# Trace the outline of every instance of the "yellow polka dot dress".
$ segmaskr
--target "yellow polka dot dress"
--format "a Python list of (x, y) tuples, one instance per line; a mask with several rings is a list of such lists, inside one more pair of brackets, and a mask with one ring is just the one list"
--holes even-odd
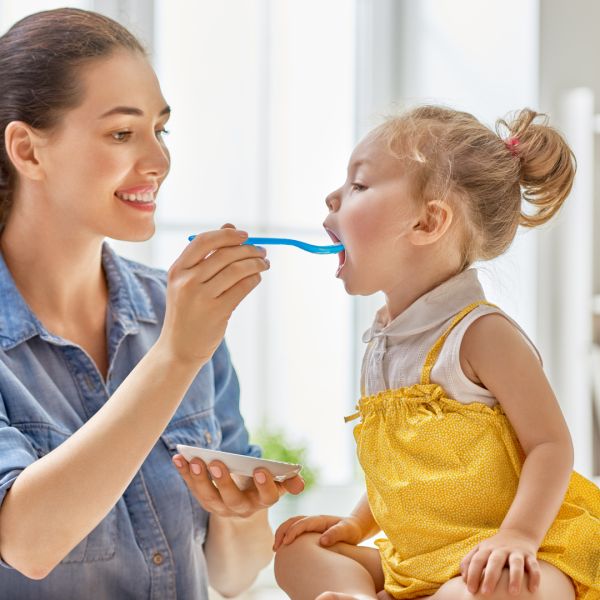
[[(448, 335), (460, 321), (482, 302), (475, 302), (459, 312), (425, 357), (420, 383), (365, 396), (360, 401), (358, 407), (361, 420), (354, 430), (359, 460), (364, 471), (371, 511), (386, 537), (376, 541), (381, 557), (387, 592), (395, 598), (406, 599), (432, 595), (443, 583), (460, 574), (460, 562), (474, 546), (497, 532), (515, 496), (524, 456), (510, 423), (499, 405), (489, 406), (480, 402), (464, 404), (450, 397), (440, 385), (430, 382), (430, 373)], [(578, 600), (600, 600), (600, 490), (594, 484), (574, 472), (563, 505), (539, 549), (538, 558), (554, 565), (568, 575), (575, 583)]]

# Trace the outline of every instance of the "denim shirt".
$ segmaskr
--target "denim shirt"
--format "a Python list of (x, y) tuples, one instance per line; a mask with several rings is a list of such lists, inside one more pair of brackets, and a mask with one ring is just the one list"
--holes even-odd
[[(3, 562), (0, 571), (0, 598), (66, 600), (88, 597), (97, 600), (154, 599), (203, 600), (207, 599), (207, 573), (203, 549), (209, 517), (189, 491), (170, 460), (178, 443), (259, 456), (261, 451), (250, 443), (239, 409), (239, 385), (224, 342), (208, 364), (198, 373), (173, 417), (116, 505), (91, 533), (69, 553), (45, 579), (32, 581)], [(61, 444), (99, 410), (157, 339), (164, 318), (166, 294), (166, 273), (118, 257), (105, 242), (101, 258), (109, 289), (107, 332), (109, 367), (106, 382), (84, 349), (47, 331), (24, 302), (0, 253), (0, 503), (23, 469)], [(150, 374), (147, 386), (153, 386)]]

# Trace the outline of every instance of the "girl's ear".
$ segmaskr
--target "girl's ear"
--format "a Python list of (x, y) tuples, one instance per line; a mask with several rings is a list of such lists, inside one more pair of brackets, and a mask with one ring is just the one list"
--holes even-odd
[(29, 179), (38, 180), (43, 179), (43, 172), (37, 156), (38, 144), (42, 141), (40, 137), (32, 127), (25, 123), (20, 121), (12, 121), (7, 126), (5, 132), (5, 145), (6, 151), (11, 162), (18, 174)]
[(450, 205), (443, 201), (434, 200), (427, 203), (422, 212), (418, 217), (416, 222), (413, 226), (409, 237), (414, 245), (427, 245), (435, 242), (445, 234), (451, 224), (453, 217), (453, 211)]

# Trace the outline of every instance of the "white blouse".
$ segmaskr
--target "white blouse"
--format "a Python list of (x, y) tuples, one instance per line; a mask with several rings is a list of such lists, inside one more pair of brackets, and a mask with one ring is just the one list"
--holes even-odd
[[(368, 343), (363, 360), (361, 378), (361, 390), (363, 395), (371, 395), (386, 390), (409, 386), (420, 381), (421, 371), (428, 352), (450, 324), (453, 317), (469, 304), (486, 299), (475, 269), (470, 268), (444, 282), (432, 290), (420, 297), (390, 323), (385, 324), (386, 308), (379, 310), (373, 324), (363, 335), (363, 342)], [(476, 319), (491, 313), (500, 313), (517, 327), (541, 361), (539, 354), (533, 343), (515, 321), (498, 308), (482, 304), (462, 319), (449, 335), (431, 372), (431, 382), (441, 385), (449, 397), (465, 404), (480, 402), (492, 407), (498, 401), (486, 388), (472, 382), (461, 369), (459, 353), (462, 340), (467, 329)]]

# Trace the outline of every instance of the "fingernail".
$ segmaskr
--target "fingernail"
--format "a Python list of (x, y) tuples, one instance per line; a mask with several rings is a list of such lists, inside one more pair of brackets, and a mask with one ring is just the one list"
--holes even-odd
[(198, 475), (201, 473), (201, 466), (197, 463), (191, 463), (191, 469), (193, 473), (193, 474)]
[(267, 268), (271, 268), (270, 267), (271, 264), (269, 259), (265, 258), (264, 261), (267, 266)]
[(179, 458), (174, 458), (173, 461), (177, 468), (183, 468), (183, 461)]
[(260, 484), (264, 484), (266, 481), (266, 477), (264, 473), (259, 471), (255, 475), (255, 480)]
[(222, 475), (221, 469), (217, 466), (211, 466), (209, 470), (210, 470), (211, 475), (215, 478), (219, 479)]

